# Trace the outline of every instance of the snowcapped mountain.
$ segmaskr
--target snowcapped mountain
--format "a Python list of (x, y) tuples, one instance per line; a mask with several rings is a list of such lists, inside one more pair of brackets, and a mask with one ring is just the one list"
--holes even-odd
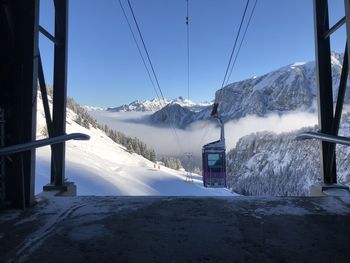
[[(66, 177), (69, 181), (73, 181), (77, 186), (78, 195), (135, 195), (202, 196), (233, 195), (228, 189), (208, 189), (202, 186), (201, 176), (197, 175), (193, 176), (193, 183), (186, 182), (186, 172), (173, 170), (163, 166), (158, 169), (154, 169), (154, 163), (137, 154), (129, 152), (126, 148), (110, 139), (106, 133), (99, 129), (94, 125), (87, 123), (82, 126), (77, 123), (78, 117), (75, 112), (67, 108), (67, 133), (79, 132), (87, 134), (92, 138), (88, 141), (68, 141), (66, 144)], [(50, 147), (43, 147), (36, 150), (36, 180), (35, 184), (36, 193), (42, 192), (42, 186), (50, 182)], [(45, 121), (44, 112), (40, 96), (38, 96), (37, 129), (37, 137), (42, 138), (47, 136), (47, 131)]]
[[(315, 69), (315, 62), (297, 62), (266, 74), (259, 77), (255, 77), (230, 84), (217, 91), (215, 95), (216, 99), (219, 103), (218, 111), (225, 121), (237, 119), (250, 115), (265, 116), (270, 113), (274, 113), (283, 114), (288, 112), (297, 110), (302, 111), (315, 111), (316, 92)], [(181, 112), (189, 116), (177, 115), (174, 119), (178, 127), (183, 127), (195, 121), (209, 119), (211, 110), (209, 106), (196, 113), (185, 111), (181, 111), (177, 109), (176, 113)], [(342, 65), (343, 55), (333, 52), (332, 55), (332, 66), (334, 93), (334, 98), (336, 98), (340, 77)], [(345, 98), (345, 102), (349, 104), (350, 98), (350, 89), (348, 89)], [(155, 120), (154, 124), (159, 125), (159, 118), (149, 118)], [(157, 112), (153, 114), (159, 116), (163, 116), (166, 114)], [(165, 119), (164, 125), (168, 124)], [(165, 111), (164, 108), (159, 111)], [(173, 114), (170, 111), (168, 115)]]
[(130, 103), (131, 104), (126, 104), (116, 107), (111, 107), (107, 108), (107, 111), (114, 112), (128, 112), (132, 111), (147, 112), (155, 112), (161, 109), (167, 105), (170, 104), (176, 104), (181, 106), (187, 109), (189, 109), (195, 112), (199, 111), (210, 105), (212, 103), (207, 102), (199, 103), (192, 102), (191, 100), (185, 99), (181, 97), (179, 97), (171, 100), (165, 99), (166, 100), (158, 99), (154, 99), (142, 101), (137, 100)]
[[(304, 111), (315, 110), (314, 108), (316, 97), (315, 62), (298, 62), (281, 68), (259, 77), (256, 77), (230, 84), (216, 92), (216, 99), (220, 102), (218, 110), (225, 120), (236, 119), (249, 115), (265, 116), (268, 113), (274, 112), (283, 113), (289, 111), (297, 110)], [(335, 98), (339, 83), (342, 65), (343, 55), (332, 52), (332, 66), (334, 93)], [(350, 95), (349, 90), (346, 96), (346, 101), (349, 102)]]
[(178, 128), (184, 128), (188, 123), (192, 122), (196, 114), (195, 112), (188, 109), (176, 103), (173, 103), (166, 105), (163, 109), (156, 112), (149, 116), (148, 121), (148, 122), (153, 124), (154, 125), (164, 126), (163, 125), (169, 126), (173, 125)]
[(175, 127), (183, 129), (190, 124), (196, 121), (201, 120), (207, 120), (211, 118), (211, 112), (212, 104), (204, 107), (199, 111), (195, 112), (189, 108), (185, 108), (178, 104), (169, 104), (168, 106), (161, 109), (157, 111), (144, 119), (148, 124), (157, 126), (168, 127), (172, 125)]
[(85, 105), (83, 106), (82, 107), (82, 108), (89, 112), (92, 111), (100, 111), (105, 110), (101, 107), (89, 106)]
[[(262, 132), (249, 135), (242, 137), (236, 145), (236, 147), (227, 154), (228, 184), (235, 192), (245, 195), (297, 196), (304, 195), (308, 195), (310, 186), (316, 182), (321, 181), (320, 174), (320, 159), (319, 142), (314, 140), (297, 141), (295, 138), (298, 134), (305, 131), (315, 130), (318, 128), (315, 127), (311, 128), (305, 128), (294, 132), (278, 134), (270, 132)], [(338, 182), (350, 185), (350, 177), (349, 173), (350, 161), (350, 151), (348, 146), (337, 145), (337, 164)], [(350, 112), (343, 115), (339, 134), (345, 136), (350, 136)]]

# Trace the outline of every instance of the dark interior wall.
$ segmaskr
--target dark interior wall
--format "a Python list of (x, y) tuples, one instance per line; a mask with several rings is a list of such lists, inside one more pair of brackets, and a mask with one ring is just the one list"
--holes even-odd
[[(0, 3), (0, 32), (1, 36), (0, 47), (0, 86), (1, 90), (0, 103), (0, 107), (4, 110), (5, 118), (5, 146), (18, 144), (35, 140), (36, 130), (36, 101), (37, 79), (38, 49), (38, 38), (39, 0), (13, 0)], [(12, 155), (6, 158), (5, 195), (5, 199), (13, 207), (27, 207), (33, 204), (34, 200), (35, 150), (25, 152)]]

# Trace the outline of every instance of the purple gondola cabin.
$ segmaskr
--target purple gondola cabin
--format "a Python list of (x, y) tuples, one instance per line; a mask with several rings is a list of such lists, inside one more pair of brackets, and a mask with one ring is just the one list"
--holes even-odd
[(226, 187), (226, 159), (225, 150), (224, 125), (221, 119), (217, 118), (220, 124), (221, 129), (221, 133), (220, 140), (212, 142), (203, 146), (202, 151), (202, 159), (203, 183), (205, 187)]

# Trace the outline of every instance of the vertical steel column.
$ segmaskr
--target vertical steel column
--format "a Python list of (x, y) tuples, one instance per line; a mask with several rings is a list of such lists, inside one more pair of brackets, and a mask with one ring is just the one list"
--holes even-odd
[(350, 0), (344, 0), (345, 12), (346, 24), (347, 42), (347, 47), (345, 51), (346, 53), (347, 51), (348, 65), (350, 65), (349, 47), (350, 47), (349, 43), (350, 39)]
[[(37, 80), (38, 33), (39, 11), (39, 0), (13, 0), (13, 1), (1, 1), (1, 13), (6, 15), (0, 18), (1, 33), (0, 50), (0, 80), (1, 86), (0, 107), (4, 109), (7, 115), (5, 145), (6, 146), (29, 142), (36, 139), (36, 102)], [(6, 200), (10, 203), (12, 207), (26, 207), (31, 206), (34, 202), (35, 153), (35, 149), (18, 154), (13, 155), (5, 161), (6, 171), (5, 181), (6, 195)]]
[[(325, 37), (325, 36), (329, 30), (328, 0), (314, 0), (314, 14), (315, 36), (316, 66), (316, 82), (318, 94), (318, 113), (319, 125), (322, 133), (330, 134), (334, 134), (332, 127), (333, 125), (333, 102), (332, 79), (331, 62), (330, 41), (329, 37)], [(331, 147), (331, 143), (322, 141), (320, 146), (321, 154), (321, 173), (324, 179), (324, 183), (329, 184), (333, 184), (337, 183), (336, 166), (335, 157), (332, 161), (328, 158), (335, 154), (335, 147)]]
[(338, 131), (339, 131), (341, 117), (344, 103), (346, 88), (347, 81), (349, 69), (348, 52), (347, 53), (348, 48), (346, 43), (345, 47), (341, 73), (339, 86), (336, 105), (335, 109), (333, 125), (332, 128), (335, 135), (338, 135)]
[[(339, 87), (338, 92), (337, 99), (334, 116), (333, 120), (332, 129), (334, 135), (338, 135), (340, 124), (343, 107), (345, 95), (347, 79), (348, 77), (348, 70), (349, 72), (348, 60), (347, 45), (346, 43), (343, 61), (341, 74)], [(330, 150), (328, 153), (327, 160), (330, 164), (328, 173), (333, 169), (333, 166), (336, 153), (336, 144), (331, 144), (330, 146)]]
[(46, 83), (45, 81), (41, 57), (40, 53), (39, 52), (38, 63), (38, 77), (41, 95), (42, 98), (44, 111), (47, 128), (49, 137), (52, 137), (52, 121), (49, 104), (48, 100)]
[[(0, 156), (0, 207), (4, 205), (5, 201), (5, 161), (4, 156)], [(4, 111), (0, 107), (0, 147), (2, 147), (4, 146), (5, 138), (5, 126), (4, 128), (5, 122)]]
[[(55, 8), (55, 35), (54, 64), (53, 95), (53, 136), (58, 136), (66, 134), (66, 113), (67, 91), (67, 60), (68, 16), (68, 0), (54, 0)], [(52, 146), (51, 184), (55, 186), (61, 186), (64, 184), (65, 172), (65, 143), (57, 144)]]

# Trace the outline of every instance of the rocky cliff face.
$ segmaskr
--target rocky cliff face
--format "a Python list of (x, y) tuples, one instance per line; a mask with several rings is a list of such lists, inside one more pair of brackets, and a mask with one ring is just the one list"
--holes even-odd
[[(283, 113), (296, 110), (305, 111), (311, 111), (315, 110), (316, 93), (315, 66), (315, 62), (308, 62), (306, 63), (295, 63), (284, 67), (259, 77), (256, 77), (242, 81), (233, 83), (216, 92), (216, 99), (220, 102), (219, 111), (225, 120), (236, 119), (249, 115), (265, 116), (268, 113), (274, 112)], [(341, 72), (343, 56), (337, 53), (332, 53), (332, 66), (334, 93), (334, 98), (336, 98)], [(346, 102), (349, 102), (350, 94), (348, 90), (346, 97)]]

